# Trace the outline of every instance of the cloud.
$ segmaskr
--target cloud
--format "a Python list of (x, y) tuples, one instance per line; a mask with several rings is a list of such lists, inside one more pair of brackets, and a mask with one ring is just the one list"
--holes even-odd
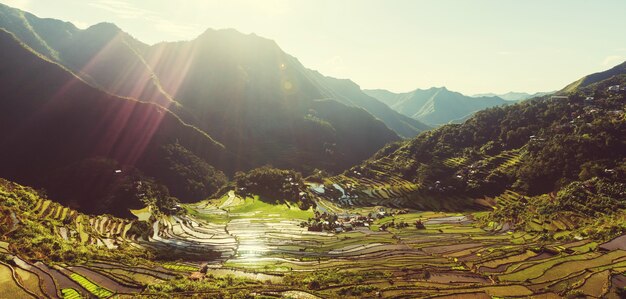
[(621, 63), (625, 61), (626, 60), (626, 56), (622, 55), (610, 55), (606, 57), (605, 58), (602, 64), (605, 67), (611, 67)]

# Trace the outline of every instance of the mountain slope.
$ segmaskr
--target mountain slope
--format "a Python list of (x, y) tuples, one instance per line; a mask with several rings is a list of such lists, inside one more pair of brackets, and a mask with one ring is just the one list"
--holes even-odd
[[(323, 168), (333, 171), (339, 171), (366, 158), (388, 142), (398, 140), (398, 136), (381, 122), (357, 107), (348, 107), (339, 103), (338, 109), (345, 112), (346, 122), (330, 116), (328, 111), (318, 108), (317, 100), (324, 98), (321, 92), (308, 78), (306, 69), (294, 58), (286, 54), (272, 41), (253, 35), (245, 35), (232, 30), (208, 30), (192, 41), (160, 43), (149, 48), (143, 54), (150, 67), (160, 79), (165, 90), (194, 115), (200, 127), (242, 156), (249, 157), (256, 165), (271, 164), (277, 167), (310, 171), (314, 168)], [(370, 130), (368, 136), (361, 134), (362, 128), (352, 124), (365, 123)], [(356, 144), (364, 146), (357, 149)]]
[(560, 92), (564, 92), (568, 93), (576, 91), (577, 89), (585, 87), (591, 84), (599, 82), (610, 78), (617, 75), (624, 74), (626, 71), (626, 62), (624, 62), (608, 70), (588, 75), (570, 84), (561, 90)]
[[(168, 158), (158, 151), (163, 146), (169, 144), (179, 144), (201, 159), (221, 169), (226, 169), (237, 161), (226, 152), (224, 146), (196, 128), (184, 123), (174, 114), (159, 106), (130, 99), (113, 96), (90, 86), (56, 63), (47, 60), (22, 44), (10, 33), (0, 30), (0, 85), (0, 176), (6, 177), (47, 189), (56, 198), (64, 199), (85, 211), (124, 214), (128, 206), (138, 206), (138, 202), (125, 198), (123, 202), (108, 202), (98, 190), (86, 180), (90, 176), (95, 179), (94, 184), (115, 180), (113, 169), (123, 169), (121, 176), (131, 175), (136, 167), (141, 170)], [(96, 168), (87, 168), (89, 175), (76, 176), (71, 165), (81, 165), (93, 159), (101, 159)], [(157, 178), (169, 175), (166, 171), (162, 173), (147, 173)], [(76, 180), (63, 182), (62, 173)]]
[(432, 126), (436, 126), (448, 123), (457, 120), (461, 120), (479, 110), (489, 107), (506, 104), (506, 101), (498, 97), (481, 97), (475, 98), (466, 96), (456, 92), (450, 91), (444, 87), (440, 88), (432, 88), (425, 90), (417, 89), (411, 92), (398, 94), (393, 93), (386, 90), (365, 90), (364, 92), (369, 95), (378, 99), (389, 106), (393, 109), (403, 114)]

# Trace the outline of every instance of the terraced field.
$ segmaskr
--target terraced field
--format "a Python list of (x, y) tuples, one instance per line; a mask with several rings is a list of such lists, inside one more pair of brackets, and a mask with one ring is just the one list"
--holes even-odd
[[(547, 223), (538, 221), (537, 232), (512, 231), (510, 227), (496, 223), (483, 227), (480, 220), (486, 212), (469, 213), (404, 211), (382, 206), (350, 207), (319, 197), (317, 211), (336, 214), (341, 219), (387, 211), (368, 225), (339, 233), (310, 231), (300, 223), (314, 216), (314, 210), (303, 211), (288, 205), (271, 205), (256, 198), (241, 198), (230, 192), (222, 198), (184, 205), (186, 213), (176, 216), (156, 215), (148, 209), (134, 211), (139, 219), (131, 221), (107, 216), (87, 216), (45, 200), (38, 200), (29, 213), (42, 221), (54, 222), (54, 232), (68, 241), (115, 250), (122, 245), (152, 251), (155, 259), (114, 260), (106, 259), (69, 263), (43, 263), (13, 255), (9, 243), (0, 243), (0, 252), (7, 261), (0, 264), (1, 289), (12, 298), (106, 298), (164, 294), (186, 297), (193, 293), (209, 297), (227, 294), (244, 293), (273, 297), (290, 296), (298, 298), (351, 298), (371, 297), (394, 298), (494, 298), (554, 298), (577, 295), (595, 298), (617, 298), (626, 283), (626, 253), (617, 240), (600, 252), (601, 245), (591, 240), (564, 238), (560, 240), (542, 238), (539, 229), (566, 233), (573, 222)], [(500, 203), (518, 199), (519, 194), (507, 192), (501, 196), (483, 200), (497, 209)], [(408, 223), (406, 227), (398, 228), (391, 223)], [(142, 218), (148, 230), (141, 231)], [(424, 227), (414, 226), (418, 220)]]
[[(423, 186), (405, 180), (399, 177), (393, 176), (386, 176), (380, 179), (340, 175), (328, 179), (333, 185), (342, 195), (338, 198), (327, 197), (323, 192), (318, 192), (319, 196), (329, 200), (340, 206), (350, 207), (373, 206), (383, 206), (397, 208), (409, 207), (414, 209), (425, 210), (444, 210), (448, 211), (465, 210), (471, 210), (476, 209), (478, 205), (473, 199), (462, 196), (449, 196), (449, 200), (443, 201), (439, 200), (439, 195), (432, 192), (425, 192)], [(314, 190), (323, 190), (319, 185)]]
[[(383, 157), (373, 163), (368, 164), (368, 175), (366, 176), (355, 170), (336, 176), (327, 179), (327, 184), (332, 184), (334, 188), (338, 190), (341, 195), (338, 197), (325, 195), (323, 186), (314, 184), (312, 189), (321, 197), (331, 201), (340, 206), (350, 207), (371, 206), (382, 206), (398, 208), (408, 207), (419, 210), (469, 211), (495, 205), (492, 203), (485, 203), (483, 199), (475, 199), (460, 195), (453, 195), (446, 193), (446, 201), (440, 200), (444, 193), (437, 192), (438, 182), (432, 182), (428, 181), (421, 184), (409, 181), (389, 171), (396, 164), (388, 157)], [(464, 174), (478, 172), (474, 165), (480, 165), (480, 172), (502, 172), (518, 164), (526, 154), (526, 147), (502, 152), (495, 156), (481, 155), (470, 157), (461, 156), (448, 158), (443, 161), (444, 166)], [(467, 179), (462, 175), (458, 175), (462, 179)]]

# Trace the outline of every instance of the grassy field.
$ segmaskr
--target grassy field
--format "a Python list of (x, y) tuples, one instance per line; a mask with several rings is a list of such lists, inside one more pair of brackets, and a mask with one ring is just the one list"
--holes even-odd
[(295, 205), (281, 204), (271, 204), (260, 200), (258, 196), (246, 197), (242, 202), (237, 205), (231, 206), (225, 208), (228, 212), (230, 217), (235, 219), (240, 218), (252, 218), (256, 216), (274, 218), (279, 218), (295, 220), (306, 220), (311, 217), (313, 217), (313, 209), (311, 209), (304, 211), (300, 209)]

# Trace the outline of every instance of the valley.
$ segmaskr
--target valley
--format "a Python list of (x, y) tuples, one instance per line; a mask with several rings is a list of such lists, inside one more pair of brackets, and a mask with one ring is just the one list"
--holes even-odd
[[(248, 4), (208, 9), (209, 1), (159, 2), (121, 1), (4, 1), (21, 8), (0, 4), (0, 298), (261, 298), (329, 299), (334, 298), (546, 298), (626, 298), (626, 64), (615, 24), (601, 25), (606, 20), (623, 22), (623, 18), (593, 18), (593, 10), (608, 15), (620, 10), (608, 5), (566, 4), (584, 10), (585, 28), (580, 29), (567, 9), (545, 10), (510, 2), (482, 6), (459, 1), (397, 1), (398, 8), (359, 1), (359, 5), (348, 5), (349, 0), (276, 3), (293, 9)], [(531, 23), (508, 17), (514, 4), (533, 12)], [(75, 24), (43, 16), (67, 13), (77, 20), (89, 15), (90, 23)], [(560, 28), (579, 34), (576, 44)], [(207, 20), (234, 28), (212, 29)], [(277, 40), (304, 61), (282, 50)], [(257, 30), (272, 35), (277, 41), (256, 34)]]
[[(119, 298), (165, 294), (169, 296), (228, 296), (233, 299), (253, 296), (302, 298), (367, 297), (394, 298), (469, 298), (518, 297), (557, 298), (565, 294), (618, 298), (618, 291), (625, 286), (626, 252), (623, 244), (602, 251), (600, 242), (574, 234), (575, 220), (563, 218), (548, 225), (538, 222), (561, 237), (547, 240), (541, 232), (512, 230), (508, 225), (488, 221), (486, 212), (428, 212), (379, 206), (347, 208), (323, 197), (317, 197), (317, 209), (302, 210), (289, 204), (272, 205), (255, 198), (237, 196), (232, 191), (220, 198), (182, 205), (183, 212), (171, 215), (152, 213), (149, 209), (135, 210), (136, 220), (125, 220), (109, 216), (87, 216), (39, 197), (34, 190), (4, 181), (1, 185), (3, 207), (10, 199), (23, 201), (12, 208), (4, 223), (17, 217), (16, 228), (34, 222), (46, 229), (53, 250), (58, 242), (67, 242), (76, 248), (58, 250), (67, 256), (43, 260), (10, 242), (2, 242), (2, 270), (10, 274), (1, 287), (17, 297), (78, 298)], [(340, 231), (314, 231), (301, 224), (323, 212), (336, 217)], [(81, 257), (80, 248), (97, 251)], [(493, 199), (496, 204), (507, 200), (508, 195)], [(395, 191), (379, 188), (379, 193)], [(68, 260), (69, 254), (75, 254), (76, 258)]]

